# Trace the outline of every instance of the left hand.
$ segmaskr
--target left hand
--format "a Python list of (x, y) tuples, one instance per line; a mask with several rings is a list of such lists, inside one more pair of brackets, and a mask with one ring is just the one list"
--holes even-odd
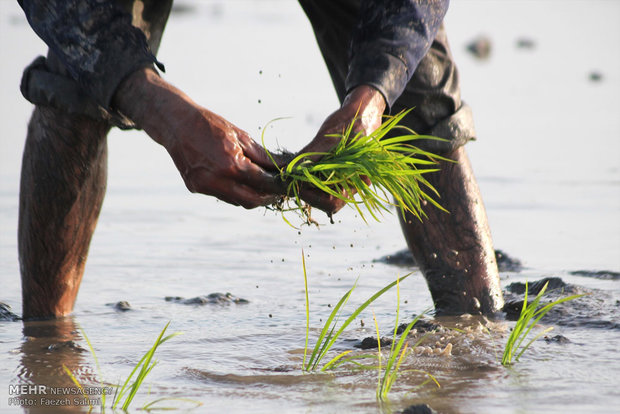
[[(354, 122), (352, 134), (363, 132), (366, 136), (377, 129), (382, 123), (382, 116), (386, 107), (386, 103), (382, 94), (376, 88), (366, 85), (360, 85), (352, 90), (346, 97), (340, 109), (328, 116), (311, 142), (298, 153), (315, 152), (328, 152), (339, 143), (340, 138), (326, 135), (335, 134), (341, 134)], [(302, 188), (301, 197), (312, 206), (324, 211), (330, 215), (337, 212), (344, 206), (345, 202), (314, 188)], [(315, 161), (321, 157), (313, 157)]]

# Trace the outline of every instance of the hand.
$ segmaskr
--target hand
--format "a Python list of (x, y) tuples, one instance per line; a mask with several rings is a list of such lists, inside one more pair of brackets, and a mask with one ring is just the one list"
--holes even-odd
[(147, 132), (156, 141), (166, 148), (190, 191), (214, 196), (223, 201), (248, 208), (271, 204), (279, 199), (285, 188), (277, 178), (266, 170), (274, 166), (260, 145), (250, 138), (248, 134), (219, 116), (197, 105), (188, 96), (162, 79), (152, 69), (143, 69), (132, 74), (119, 87), (114, 97), (113, 103), (119, 110)]
[[(367, 85), (361, 85), (352, 90), (345, 99), (341, 107), (330, 115), (324, 122), (313, 140), (300, 151), (300, 153), (313, 152), (328, 152), (339, 143), (341, 138), (326, 136), (332, 134), (341, 134), (354, 122), (352, 133), (354, 135), (360, 131), (367, 135), (371, 133), (381, 125), (383, 113), (386, 107), (386, 103), (382, 94), (376, 89)], [(302, 189), (301, 196), (309, 204), (324, 211), (330, 215), (337, 212), (344, 206), (345, 202), (333, 196), (327, 194), (315, 188), (307, 187)], [(315, 161), (321, 157), (314, 157)], [(349, 197), (354, 195), (349, 193)]]

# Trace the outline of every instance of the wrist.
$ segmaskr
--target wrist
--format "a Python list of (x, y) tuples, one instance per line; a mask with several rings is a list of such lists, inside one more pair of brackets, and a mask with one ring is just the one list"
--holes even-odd
[(157, 142), (168, 148), (170, 141), (174, 136), (174, 127), (179, 124), (183, 124), (188, 117), (195, 113), (196, 106), (190, 98), (181, 91), (162, 79), (153, 69), (145, 68), (137, 71), (128, 76), (119, 86), (113, 97), (112, 104), (117, 109)]
[(343, 108), (349, 113), (351, 117), (356, 119), (356, 123), (359, 129), (363, 131), (367, 135), (377, 129), (382, 123), (382, 117), (386, 107), (386, 102), (384, 97), (378, 89), (368, 85), (360, 85), (351, 90), (343, 102)]
[(386, 108), (386, 100), (382, 93), (377, 89), (372, 86), (366, 84), (357, 86), (349, 91), (343, 102), (343, 106), (352, 105), (359, 108), (360, 111), (364, 111), (369, 107), (373, 108), (373, 111), (378, 112), (381, 116)]
[(156, 83), (155, 78), (159, 76), (151, 68), (143, 68), (132, 73), (120, 83), (112, 98), (112, 106), (135, 123), (135, 124), (144, 130), (144, 124), (146, 120), (145, 114), (148, 110), (147, 105), (151, 102), (150, 98)]

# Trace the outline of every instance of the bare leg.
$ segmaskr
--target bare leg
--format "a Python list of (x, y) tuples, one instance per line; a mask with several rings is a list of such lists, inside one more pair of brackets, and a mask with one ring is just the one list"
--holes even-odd
[(23, 319), (57, 317), (71, 313), (82, 277), (90, 242), (102, 204), (106, 188), (107, 153), (106, 137), (109, 127), (106, 123), (79, 116), (71, 116), (51, 108), (36, 107), (29, 125), (23, 160), (20, 194), (18, 242), (22, 283)]
[[(94, 231), (105, 193), (107, 170), (107, 144), (106, 137), (110, 127), (106, 121), (66, 112), (46, 106), (36, 106), (30, 121), (23, 159), (20, 195), (18, 245), (22, 283), (23, 319), (51, 318), (66, 315), (72, 311), (83, 274), (90, 243)], [(166, 22), (172, 6), (172, 0), (117, 0), (118, 4), (133, 16), (132, 24), (144, 31), (153, 54), (157, 52)], [(67, 75), (65, 69), (54, 55), (50, 52), (46, 64), (51, 72)]]
[(440, 172), (432, 174), (428, 179), (441, 195), (440, 204), (450, 212), (446, 213), (430, 205), (426, 205), (425, 212), (429, 217), (421, 221), (410, 215), (404, 220), (401, 216), (401, 225), (408, 244), (426, 279), (438, 313), (494, 313), (502, 307), (503, 301), (499, 280), (499, 276), (485, 210), (465, 149), (461, 147), (447, 156), (459, 163), (442, 163)]
[(30, 120), (23, 158), (20, 194), (18, 244), (22, 285), (23, 319), (56, 317), (66, 315), (72, 311), (84, 270), (90, 241), (94, 231), (105, 193), (107, 170), (107, 148), (106, 137), (109, 127), (107, 123), (78, 115), (70, 115), (49, 107), (36, 107)]

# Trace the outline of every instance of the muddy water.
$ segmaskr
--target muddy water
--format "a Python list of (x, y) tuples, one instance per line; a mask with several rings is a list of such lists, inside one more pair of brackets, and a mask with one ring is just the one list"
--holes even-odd
[[(405, 247), (394, 215), (367, 226), (350, 210), (338, 214), (335, 226), (322, 216), (315, 217), (325, 226), (293, 230), (272, 212), (242, 210), (206, 197), (187, 194), (167, 155), (140, 132), (110, 134), (109, 188), (73, 317), (45, 323), (0, 322), (0, 410), (23, 410), (8, 402), (17, 396), (10, 385), (36, 384), (51, 388), (71, 385), (61, 366), (66, 365), (87, 385), (96, 386), (101, 379), (113, 384), (125, 378), (168, 320), (172, 331), (185, 332), (162, 346), (157, 356), (160, 362), (137, 397), (136, 406), (161, 397), (183, 397), (201, 401), (209, 412), (396, 412), (415, 404), (426, 404), (444, 413), (612, 412), (618, 404), (620, 281), (608, 272), (620, 272), (620, 140), (620, 105), (616, 98), (620, 88), (618, 2), (453, 2), (453, 3), (446, 22), (463, 80), (463, 95), (474, 109), (480, 138), (468, 148), (483, 191), (496, 246), (524, 263), (521, 272), (502, 272), (502, 285), (554, 276), (591, 295), (547, 319), (544, 326), (555, 326), (547, 341), (537, 341), (514, 368), (503, 368), (496, 360), (513, 322), (461, 318), (436, 321), (443, 326), (461, 329), (440, 331), (427, 339), (428, 352), (410, 354), (403, 366), (432, 373), (441, 385), (422, 384), (427, 377), (419, 372), (405, 372), (393, 388), (388, 405), (375, 402), (376, 372), (344, 367), (330, 374), (302, 375), (299, 369), (303, 356), (305, 321), (301, 249), (307, 254), (312, 337), (342, 294), (358, 280), (349, 310), (399, 275), (415, 272), (401, 287), (401, 321), (432, 306), (422, 275), (409, 269), (373, 261)], [(159, 56), (168, 66), (167, 78), (205, 105), (257, 136), (264, 124), (275, 117), (292, 116), (268, 128), (268, 145), (299, 149), (337, 103), (308, 25), (296, 2), (204, 1), (173, 14)], [(17, 91), (22, 68), (46, 48), (30, 31), (14, 2), (0, 2), (1, 89), (0, 184), (0, 298), (19, 315), (20, 301), (16, 240), (19, 164), (30, 108)], [(364, 312), (334, 349), (363, 353), (354, 345), (374, 334), (371, 311)], [(391, 336), (396, 308), (396, 291), (390, 291), (372, 306), (383, 336)], [(165, 297), (194, 298), (227, 291), (249, 303), (183, 304)], [(490, 58), (480, 62), (466, 52), (466, 43), (481, 33), (493, 40)], [(90, 336), (102, 369), (98, 371), (78, 328)], [(452, 343), (451, 356), (429, 355), (434, 348), (444, 349)], [(126, 300), (132, 309), (123, 312), (112, 305)], [(225, 56), (217, 65), (213, 56)], [(558, 334), (569, 340), (551, 340)]]

